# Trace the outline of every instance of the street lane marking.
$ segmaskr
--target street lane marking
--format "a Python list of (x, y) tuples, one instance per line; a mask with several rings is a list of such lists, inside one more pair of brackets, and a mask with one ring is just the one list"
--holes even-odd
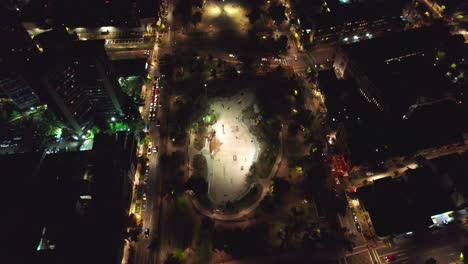
[(350, 256), (361, 253), (369, 250), (367, 249), (365, 249), (360, 251), (349, 253), (351, 254), (347, 254), (346, 256)]

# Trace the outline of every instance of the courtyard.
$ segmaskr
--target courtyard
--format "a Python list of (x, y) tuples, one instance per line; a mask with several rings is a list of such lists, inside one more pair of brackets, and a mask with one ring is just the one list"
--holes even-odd
[(191, 156), (200, 153), (204, 155), (207, 161), (207, 172), (208, 192), (209, 196), (214, 203), (218, 205), (222, 205), (229, 201), (235, 201), (241, 198), (248, 190), (250, 186), (247, 185), (246, 181), (251, 165), (256, 161), (259, 151), (259, 145), (256, 139), (249, 131), (245, 123), (253, 121), (242, 118), (242, 110), (253, 104), (253, 95), (249, 93), (239, 93), (234, 96), (227, 98), (213, 98), (210, 102), (210, 112), (217, 114), (217, 121), (210, 126), (208, 135), (204, 147), (201, 151), (197, 151), (191, 148)]

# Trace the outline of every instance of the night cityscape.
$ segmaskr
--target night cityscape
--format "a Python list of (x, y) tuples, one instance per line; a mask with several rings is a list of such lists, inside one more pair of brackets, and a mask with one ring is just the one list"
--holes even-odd
[(468, 255), (468, 111), (467, 107), (468, 45), (468, 0), (20, 0), (2, 0), (0, 4), (0, 164), (4, 201), (4, 244), (0, 260), (1, 264), (218, 264), (309, 264), (464, 264)]

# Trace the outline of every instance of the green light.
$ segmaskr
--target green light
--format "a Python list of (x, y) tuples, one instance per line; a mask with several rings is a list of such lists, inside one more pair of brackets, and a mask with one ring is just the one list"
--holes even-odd
[(461, 261), (464, 261), (464, 256), (463, 252), (460, 252), (460, 253), (459, 257)]
[(268, 38), (264, 35), (264, 36), (261, 37), (264, 39)]
[(299, 37), (300, 37), (298, 33), (296, 33), (298, 32), (294, 33), (294, 37), (297, 39), (299, 39)]
[(457, 67), (458, 66), (454, 63), (453, 63), (449, 66), (453, 69)]
[(298, 95), (298, 91), (296, 90), (294, 90), (294, 95)]

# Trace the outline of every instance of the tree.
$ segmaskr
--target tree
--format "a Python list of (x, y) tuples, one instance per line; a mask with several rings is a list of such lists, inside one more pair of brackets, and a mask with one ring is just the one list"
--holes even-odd
[(211, 69), (210, 72), (211, 77), (213, 78), (217, 78), (217, 74), (216, 69)]
[(285, 52), (287, 48), (288, 44), (288, 40), (286, 36), (282, 35), (283, 36), (280, 36), (278, 40), (275, 41), (275, 53), (277, 53), (277, 54)]
[(314, 67), (309, 67), (311, 66), (307, 67), (305, 71), (306, 75), (306, 77), (310, 82), (315, 83), (317, 82), (318, 78), (318, 73)]
[(200, 226), (202, 230), (209, 230), (214, 227), (214, 223), (213, 219), (212, 219), (208, 217), (203, 217), (202, 221), (201, 219), (201, 224)]
[(203, 2), (205, 1), (201, 0), (192, 0), (192, 5), (196, 7), (201, 8), (203, 7)]
[(288, 191), (290, 190), (291, 186), (289, 181), (283, 178), (278, 177), (274, 177), (273, 180), (273, 195), (276, 200)]
[(202, 18), (202, 16), (201, 12), (197, 11), (198, 12), (195, 12), (192, 16), (191, 22), (196, 26), (197, 24), (201, 22)]
[(286, 7), (280, 3), (273, 3), (268, 9), (268, 11), (271, 17), (278, 25), (280, 24), (287, 19), (285, 15)]
[(178, 0), (175, 7), (174, 14), (180, 19), (182, 23), (187, 24), (190, 22), (192, 9), (191, 1), (189, 0)]
[(268, 212), (272, 212), (275, 207), (275, 205), (273, 197), (270, 195), (266, 195), (262, 201), (260, 203), (260, 208), (265, 211)]
[(249, 14), (247, 16), (251, 24), (255, 24), (255, 23), (259, 18), (260, 20), (261, 12), (260, 8), (256, 6), (257, 7), (253, 7)]
[(199, 176), (192, 176), (187, 180), (185, 184), (185, 188), (188, 190), (192, 190), (196, 195), (202, 195), (207, 193), (208, 189), (208, 185), (205, 179)]
[(182, 264), (182, 262), (178, 257), (173, 254), (172, 254), (168, 255), (168, 256), (164, 262), (164, 264)]
[(233, 80), (237, 79), (238, 75), (236, 68), (232, 67), (234, 66), (229, 66), (229, 68), (228, 66), (226, 70), (225, 68), (224, 74), (224, 78), (227, 80)]

